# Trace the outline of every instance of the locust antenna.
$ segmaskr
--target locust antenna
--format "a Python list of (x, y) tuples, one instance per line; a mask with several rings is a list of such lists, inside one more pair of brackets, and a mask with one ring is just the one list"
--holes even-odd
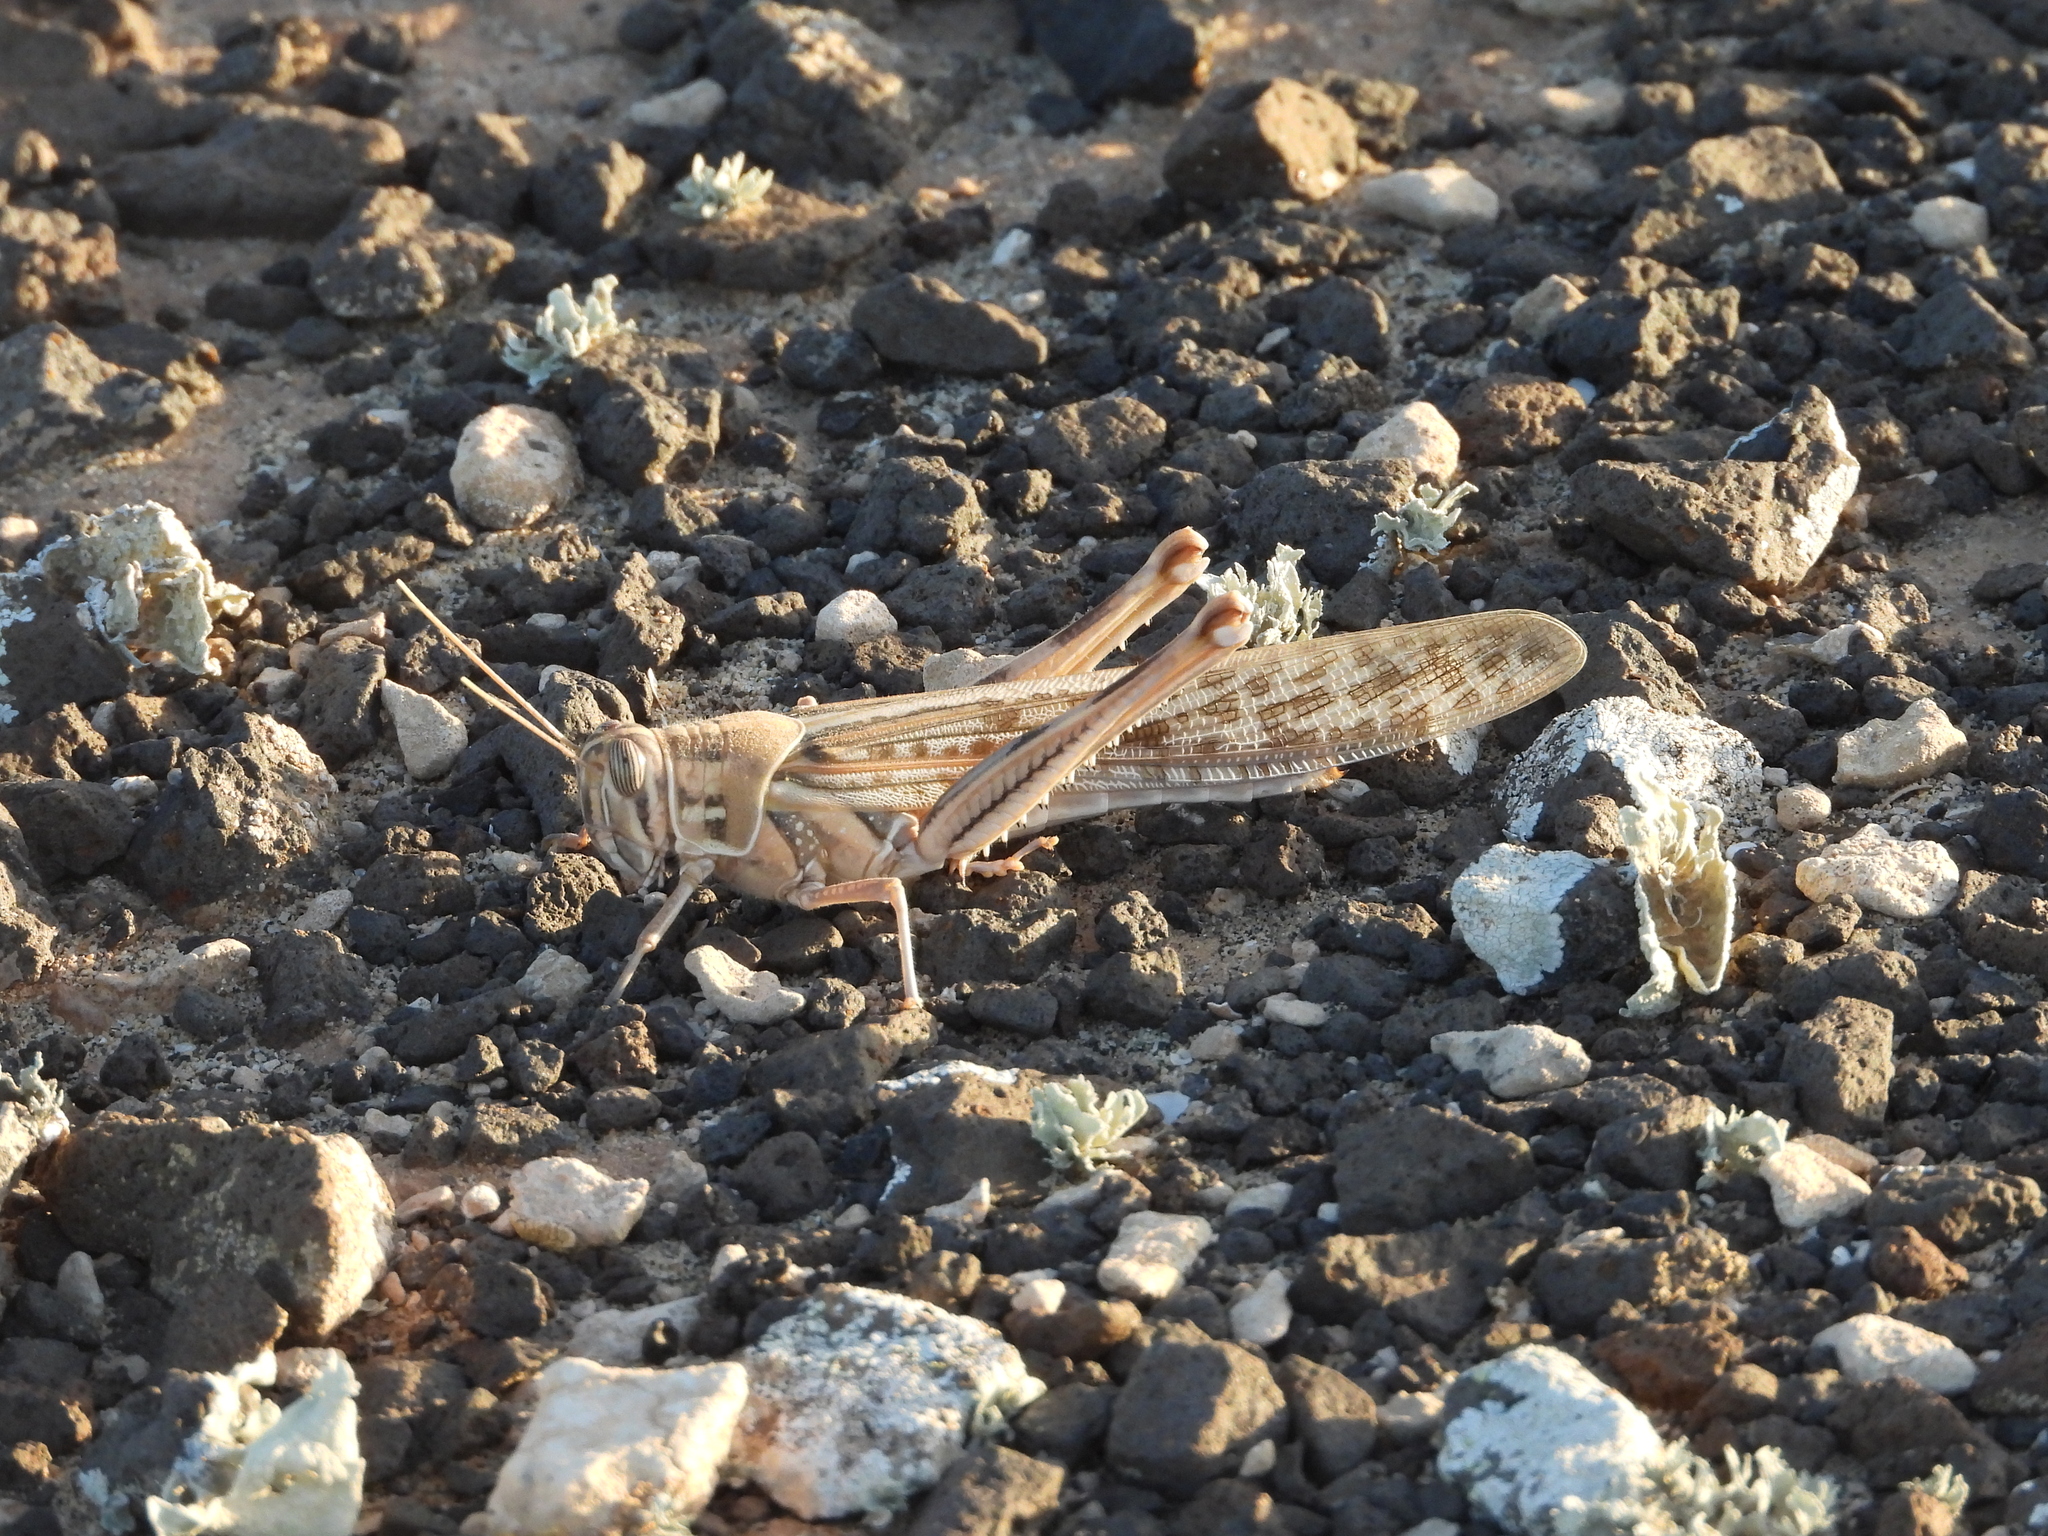
[(552, 746), (573, 757), (574, 748), (562, 731), (540, 711), (509, 685), (481, 656), (479, 652), (453, 630), (401, 579), (394, 584), (447, 642), (501, 690), (506, 700), (492, 697), (466, 678), (462, 683), (471, 692)]

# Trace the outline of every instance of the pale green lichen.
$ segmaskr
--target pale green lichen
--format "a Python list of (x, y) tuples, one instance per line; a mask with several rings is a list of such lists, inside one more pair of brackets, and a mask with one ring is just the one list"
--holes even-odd
[(175, 512), (159, 503), (147, 502), (84, 518), (81, 531), (49, 544), (24, 573), (41, 576), (52, 588), (74, 598), (102, 635), (150, 662), (166, 662), (195, 675), (218, 676), (222, 667), (208, 654), (207, 639), (217, 618), (243, 614), (253, 594), (218, 579)]
[(1706, 1190), (1732, 1178), (1755, 1173), (1762, 1163), (1785, 1148), (1789, 1132), (1788, 1123), (1759, 1112), (1746, 1112), (1712, 1107), (1702, 1128), (1699, 1149), (1703, 1170), (1697, 1186)]
[(618, 318), (612, 301), (618, 279), (609, 273), (596, 279), (585, 301), (577, 302), (572, 286), (564, 284), (551, 291), (534, 325), (535, 341), (519, 337), (502, 348), (505, 365), (525, 375), (530, 388), (538, 389), (607, 337), (638, 329), (635, 322)]
[(226, 1405), (222, 1423), (203, 1426), (208, 1438), (221, 1442), (218, 1453), (207, 1457), (209, 1478), (217, 1485), (222, 1473), (229, 1474), (224, 1492), (183, 1504), (151, 1496), (146, 1512), (156, 1536), (349, 1536), (360, 1514), (366, 1465), (358, 1444), (355, 1375), (338, 1351), (326, 1351), (302, 1397), (281, 1411), (264, 1402), (264, 1410)]
[(1651, 978), (1624, 1004), (1624, 1013), (1636, 1017), (1660, 1015), (1678, 1006), (1682, 996), (1680, 982), (1698, 994), (1718, 990), (1726, 972), (1734, 932), (1735, 870), (1720, 850), (1721, 809), (1674, 797), (1653, 780), (1631, 769), (1627, 777), (1636, 805), (1620, 809), (1621, 833), (1635, 869), (1640, 948), (1651, 968)]
[(1448, 548), (1448, 533), (1458, 520), (1460, 503), (1477, 491), (1469, 482), (1447, 489), (1425, 486), (1418, 488), (1410, 499), (1392, 513), (1376, 513), (1373, 527), (1378, 540), (1367, 568), (1384, 577), (1393, 577), (1405, 554), (1440, 554)]
[(1944, 1463), (1937, 1466), (1924, 1476), (1902, 1482), (1898, 1486), (1900, 1491), (1925, 1493), (1946, 1505), (1959, 1516), (1969, 1500), (1971, 1491), (1968, 1481), (1951, 1465)]
[(1322, 589), (1303, 584), (1298, 567), (1305, 551), (1280, 544), (1267, 563), (1265, 581), (1257, 581), (1239, 564), (1222, 573), (1200, 576), (1198, 586), (1211, 597), (1225, 592), (1240, 596), (1252, 605), (1252, 647), (1312, 638), (1321, 620), (1324, 598)]
[(724, 218), (741, 208), (765, 198), (775, 179), (772, 169), (747, 167), (745, 153), (736, 153), (724, 159), (713, 169), (701, 154), (694, 157), (690, 174), (676, 185), (672, 211), (695, 223), (710, 223)]
[(1031, 1132), (1056, 1170), (1091, 1171), (1145, 1115), (1149, 1107), (1143, 1095), (1132, 1089), (1119, 1089), (1102, 1098), (1088, 1079), (1076, 1079), (1068, 1083), (1046, 1082), (1033, 1090), (1030, 1122)]
[(1838, 1491), (1832, 1479), (1796, 1471), (1776, 1448), (1765, 1446), (1749, 1457), (1726, 1449), (1726, 1478), (1682, 1441), (1673, 1441), (1643, 1469), (1649, 1487), (1631, 1496), (1588, 1503), (1571, 1499), (1551, 1517), (1552, 1536), (1818, 1536), (1835, 1524)]

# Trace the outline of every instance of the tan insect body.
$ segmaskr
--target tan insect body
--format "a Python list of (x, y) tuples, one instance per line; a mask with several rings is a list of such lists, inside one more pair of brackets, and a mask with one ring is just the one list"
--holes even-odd
[(845, 903), (889, 903), (896, 917), (904, 1006), (919, 1004), (905, 881), (944, 867), (966, 875), (1013, 872), (1024, 852), (986, 862), (985, 851), (1012, 835), (1124, 808), (1171, 802), (1250, 800), (1333, 781), (1347, 765), (1485, 723), (1541, 698), (1578, 672), (1585, 650), (1570, 628), (1540, 613), (1507, 609), (1249, 650), (1250, 603), (1229, 591), (1212, 597), (1182, 633), (1138, 667), (1096, 672), (1096, 665), (1204, 574), (1206, 541), (1185, 528), (1166, 536), (1140, 571), (1096, 609), (966, 689), (644, 726), (611, 723), (574, 745), (400, 584), (436, 627), (507, 694), (474, 693), (576, 760), (586, 831), (576, 838), (642, 893), (674, 884), (608, 994), (617, 1001), (697, 886), (707, 881), (809, 910)]

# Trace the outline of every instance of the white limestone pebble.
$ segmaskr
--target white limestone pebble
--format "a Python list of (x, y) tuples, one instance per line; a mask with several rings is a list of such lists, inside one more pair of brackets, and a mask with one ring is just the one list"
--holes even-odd
[(403, 1226), (433, 1215), (451, 1212), (457, 1208), (457, 1196), (452, 1186), (444, 1184), (417, 1193), (398, 1203), (394, 1215), (394, 1220)]
[(576, 1002), (590, 987), (593, 977), (590, 971), (570, 955), (550, 948), (542, 948), (513, 988), (519, 996), (529, 1001), (538, 1001), (544, 998), (553, 999), (559, 1008), (566, 1008)]
[(1407, 1445), (1426, 1439), (1435, 1434), (1444, 1421), (1446, 1406), (1443, 1396), (1435, 1392), (1399, 1392), (1391, 1395), (1379, 1408), (1377, 1419), (1380, 1435), (1390, 1444)]
[(1268, 997), (1259, 1005), (1262, 1015), (1271, 1023), (1286, 1024), (1305, 1029), (1318, 1028), (1328, 1021), (1329, 1011), (1325, 1005), (1304, 1000), (1291, 993), (1282, 992)]
[(899, 625), (880, 595), (862, 588), (850, 588), (824, 605), (815, 619), (815, 636), (821, 641), (838, 641), (855, 644), (897, 633)]
[(1897, 839), (1876, 823), (1800, 862), (1794, 873), (1799, 892), (1815, 902), (1831, 895), (1851, 895), (1864, 910), (1902, 919), (1928, 918), (1939, 914), (1955, 899), (1960, 883), (1960, 870), (1944, 846), (1930, 841)]
[(566, 1353), (612, 1367), (638, 1366), (647, 1363), (642, 1350), (650, 1329), (658, 1322), (667, 1322), (685, 1339), (696, 1323), (702, 1298), (690, 1296), (628, 1310), (601, 1310), (576, 1322)]
[(1780, 789), (1775, 799), (1774, 811), (1781, 829), (1797, 832), (1813, 830), (1826, 822), (1833, 810), (1831, 799), (1824, 791), (1813, 785), (1799, 784)]
[(1219, 1023), (1202, 1030), (1189, 1041), (1190, 1054), (1196, 1061), (1219, 1061), (1236, 1054), (1242, 1049), (1242, 1039), (1239, 1030), (1229, 1024)]
[(498, 405), (477, 416), (463, 429), (450, 473), (457, 506), (464, 516), (481, 527), (497, 530), (526, 527), (565, 507), (581, 486), (581, 472), (575, 440), (564, 423), (550, 412), (530, 407)]
[(1510, 333), (1532, 342), (1544, 342), (1563, 319), (1587, 301), (1587, 296), (1567, 278), (1554, 273), (1514, 302), (1509, 311)]
[(407, 773), (416, 780), (431, 781), (446, 777), (469, 744), (466, 724), (440, 701), (387, 679), (380, 686), (380, 699), (393, 728)]
[(1626, 89), (1620, 82), (1610, 79), (1595, 79), (1573, 86), (1556, 86), (1544, 88), (1537, 93), (1538, 103), (1546, 120), (1554, 127), (1567, 134), (1581, 136), (1610, 133), (1620, 124), (1626, 104)]
[(744, 1368), (729, 1361), (674, 1370), (616, 1369), (572, 1356), (551, 1362), (533, 1384), (539, 1402), (497, 1480), (486, 1509), (488, 1536), (607, 1536), (626, 1529), (673, 1529), (702, 1511), (712, 1495), (749, 1394)]
[(1064, 1282), (1056, 1278), (1042, 1276), (1026, 1282), (1019, 1286), (1012, 1299), (1011, 1312), (1028, 1315), (1050, 1315), (1059, 1311), (1065, 1300), (1067, 1288)]
[(637, 101), (627, 108), (626, 116), (634, 125), (662, 129), (701, 129), (709, 126), (725, 108), (728, 98), (726, 88), (708, 75), (679, 88)]
[(1140, 1211), (1126, 1216), (1097, 1272), (1097, 1283), (1105, 1293), (1148, 1305), (1163, 1299), (1177, 1289), (1200, 1253), (1214, 1241), (1214, 1231), (1207, 1219), (1197, 1216)]
[(803, 993), (783, 986), (773, 972), (753, 971), (723, 951), (708, 945), (701, 945), (687, 953), (684, 966), (698, 979), (706, 999), (733, 1023), (752, 1025), (773, 1023), (793, 1016), (805, 1006)]
[(1423, 400), (1402, 405), (1358, 440), (1348, 457), (1352, 462), (1395, 461), (1409, 463), (1417, 477), (1448, 487), (1455, 476), (1462, 446), (1458, 432), (1437, 407)]
[(1896, 720), (1874, 719), (1840, 736), (1834, 780), (1843, 785), (1892, 790), (1960, 768), (1969, 755), (1969, 740), (1932, 699), (1915, 700)]
[(1833, 1347), (1844, 1376), (1859, 1385), (1891, 1378), (1910, 1379), (1930, 1391), (1951, 1396), (1967, 1391), (1976, 1380), (1977, 1366), (1967, 1353), (1945, 1337), (1894, 1317), (1866, 1314), (1844, 1320), (1816, 1334), (1813, 1343)]
[(541, 1242), (528, 1229), (551, 1228), (567, 1231), (582, 1246), (597, 1248), (615, 1246), (623, 1242), (646, 1209), (649, 1186), (647, 1179), (615, 1179), (580, 1159), (558, 1155), (529, 1162), (510, 1175), (511, 1199), (509, 1212), (514, 1230), (531, 1242)]
[(1661, 1435), (1643, 1411), (1567, 1354), (1545, 1345), (1523, 1346), (1465, 1372), (1449, 1390), (1437, 1474), (1461, 1487), (1477, 1512), (1509, 1532), (1549, 1532), (1552, 1514), (1572, 1500), (1580, 1507), (1626, 1497), (1647, 1487), (1646, 1467), (1665, 1450)]
[(1453, 882), (1449, 901), (1462, 939), (1475, 956), (1493, 967), (1503, 989), (1520, 996), (1533, 991), (1565, 961), (1565, 933), (1558, 909), (1569, 892), (1598, 868), (1589, 858), (1568, 850), (1537, 852), (1503, 842), (1488, 849)]
[(1275, 1269), (1267, 1272), (1256, 1287), (1230, 1304), (1228, 1314), (1234, 1338), (1264, 1347), (1276, 1343), (1285, 1336), (1293, 1318), (1293, 1311), (1288, 1297), (1290, 1280), (1283, 1270)]
[(310, 901), (293, 922), (295, 928), (304, 933), (329, 931), (344, 917), (354, 904), (353, 893), (347, 890), (338, 888), (318, 894)]
[(1674, 714), (1633, 696), (1599, 698), (1557, 717), (1504, 770), (1494, 789), (1494, 807), (1509, 838), (1533, 837), (1541, 816), (1544, 798), (1554, 784), (1578, 771), (1590, 751), (1603, 752), (1620, 768), (1658, 782), (1673, 797), (1721, 806), (1730, 826), (1750, 825), (1760, 821), (1764, 806), (1761, 758), (1748, 738), (1703, 716)]
[(1263, 1212), (1270, 1217), (1279, 1216), (1291, 1202), (1294, 1185), (1278, 1180), (1274, 1182), (1238, 1190), (1230, 1195), (1224, 1209), (1225, 1218), (1243, 1211)]
[(471, 1220), (488, 1220), (499, 1212), (503, 1202), (498, 1190), (487, 1182), (473, 1185), (462, 1193), (459, 1200), (459, 1208), (464, 1216)]
[(1362, 183), (1355, 197), (1361, 212), (1391, 217), (1422, 228), (1443, 232), (1466, 226), (1492, 224), (1499, 218), (1500, 199), (1493, 189), (1461, 167), (1445, 162), (1425, 168), (1399, 171)]
[(1989, 237), (1988, 211), (1981, 205), (1968, 199), (1951, 195), (1928, 199), (1916, 205), (1910, 217), (1910, 225), (1928, 248), (1938, 251), (1957, 251), (1983, 245)]
[(931, 655), (921, 666), (921, 680), (924, 691), (933, 692), (973, 686), (997, 664), (996, 660), (971, 647), (961, 647)]
[(1868, 1182), (1802, 1143), (1793, 1142), (1759, 1163), (1757, 1171), (1771, 1189), (1774, 1211), (1781, 1225), (1788, 1229), (1811, 1227), (1826, 1219), (1848, 1215), (1860, 1210), (1872, 1191)]
[(798, 1311), (774, 1324), (740, 1357), (752, 1389), (733, 1444), (727, 1474), (734, 1481), (747, 1481), (806, 1521), (893, 1514), (933, 1483), (965, 1450), (968, 1437), (998, 1431), (1007, 1417), (1044, 1394), (1045, 1386), (1029, 1374), (1019, 1353), (990, 1325), (918, 1300), (851, 1286), (823, 1286)]
[(1485, 1077), (1490, 1092), (1499, 1099), (1516, 1099), (1583, 1084), (1590, 1074), (1591, 1060), (1580, 1043), (1545, 1026), (1515, 1024), (1488, 1031), (1453, 1031), (1435, 1036), (1430, 1047), (1460, 1071), (1475, 1070)]

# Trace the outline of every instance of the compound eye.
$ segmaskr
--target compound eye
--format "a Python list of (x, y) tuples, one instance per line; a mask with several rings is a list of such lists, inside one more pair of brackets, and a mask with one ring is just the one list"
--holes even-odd
[(609, 747), (607, 755), (607, 777), (615, 792), (628, 799), (637, 798), (646, 783), (646, 771), (640, 753), (624, 742), (615, 742)]

